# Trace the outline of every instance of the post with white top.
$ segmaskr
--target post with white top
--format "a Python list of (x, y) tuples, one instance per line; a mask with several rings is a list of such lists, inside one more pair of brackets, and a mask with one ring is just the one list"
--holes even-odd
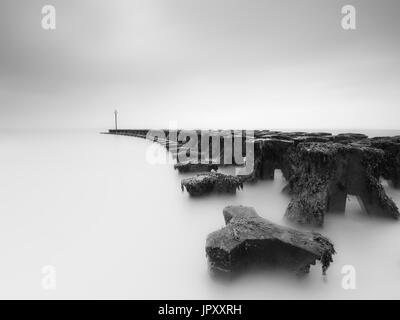
[(118, 130), (118, 111), (116, 110), (114, 111), (115, 125), (115, 130)]

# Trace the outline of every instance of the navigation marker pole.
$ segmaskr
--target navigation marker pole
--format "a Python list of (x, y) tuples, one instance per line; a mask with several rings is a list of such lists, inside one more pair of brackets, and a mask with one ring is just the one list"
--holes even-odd
[(115, 125), (115, 130), (118, 130), (118, 110), (116, 110), (114, 111)]

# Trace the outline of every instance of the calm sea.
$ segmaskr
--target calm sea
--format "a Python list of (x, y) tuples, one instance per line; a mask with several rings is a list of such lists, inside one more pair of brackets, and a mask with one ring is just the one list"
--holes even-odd
[[(328, 215), (323, 229), (318, 230), (334, 242), (337, 252), (326, 277), (322, 277), (320, 265), (313, 266), (308, 277), (301, 280), (290, 274), (271, 271), (245, 275), (230, 283), (215, 281), (208, 273), (204, 247), (207, 234), (224, 226), (222, 210), (226, 205), (239, 204), (254, 206), (261, 216), (280, 224), (286, 224), (283, 217), (289, 198), (280, 193), (285, 184), (279, 172), (274, 182), (262, 181), (246, 187), (235, 196), (215, 195), (200, 199), (192, 199), (180, 189), (180, 177), (171, 165), (151, 165), (146, 160), (145, 154), (150, 143), (144, 140), (119, 136), (101, 135), (95, 130), (1, 130), (0, 135), (0, 253), (0, 297), (37, 298), (168, 298), (206, 299), (343, 298), (400, 298), (400, 222), (372, 217), (362, 212), (355, 198), (349, 197), (346, 215)], [(342, 287), (344, 266), (353, 266), (356, 271), (356, 290), (346, 290)], [(386, 190), (400, 207), (400, 191), (393, 190), (384, 182)], [(399, 135), (400, 131), (383, 132), (375, 131), (368, 135)], [(52, 270), (50, 288), (47, 270)]]

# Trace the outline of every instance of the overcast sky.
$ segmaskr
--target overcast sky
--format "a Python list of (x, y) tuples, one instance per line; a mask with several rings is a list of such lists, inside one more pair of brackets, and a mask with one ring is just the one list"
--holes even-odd
[[(0, 0), (0, 128), (35, 128), (39, 127), (80, 128), (105, 128), (113, 126), (113, 110), (119, 109), (121, 126), (129, 128), (141, 127), (168, 127), (170, 122), (177, 122), (179, 127), (226, 128), (265, 128), (400, 129), (400, 0), (305, 0), (45, 0)], [(341, 26), (341, 6), (351, 4), (357, 8), (357, 31), (344, 31)], [(44, 4), (53, 4), (57, 11), (57, 30), (46, 31), (41, 28), (41, 9)]]

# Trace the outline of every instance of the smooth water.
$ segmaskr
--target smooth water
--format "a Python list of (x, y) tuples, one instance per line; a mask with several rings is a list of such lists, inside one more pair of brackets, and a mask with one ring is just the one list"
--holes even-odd
[[(344, 298), (400, 298), (400, 224), (396, 221), (368, 216), (362, 212), (356, 200), (350, 196), (346, 215), (328, 215), (323, 229), (318, 230), (334, 242), (337, 253), (326, 277), (322, 276), (320, 265), (312, 266), (309, 276), (300, 279), (288, 273), (271, 271), (255, 274), (247, 274), (231, 282), (217, 281), (209, 276), (205, 254), (205, 241), (208, 234), (224, 225), (222, 210), (226, 205), (239, 204), (254, 206), (260, 215), (276, 223), (286, 224), (283, 217), (289, 198), (280, 193), (285, 183), (278, 171), (274, 182), (262, 181), (246, 187), (235, 196), (214, 195), (194, 200), (180, 190), (180, 177), (171, 165), (153, 165), (147, 162), (145, 155), (150, 142), (130, 137), (102, 135), (95, 131), (37, 131), (2, 130), (0, 134), (0, 256), (0, 298), (102, 298), (209, 299)], [(345, 290), (342, 286), (342, 267), (352, 265), (356, 271), (356, 290)], [(46, 266), (51, 266), (55, 272), (56, 288), (43, 286), (47, 275)], [(400, 207), (400, 193), (385, 184), (387, 191)]]

